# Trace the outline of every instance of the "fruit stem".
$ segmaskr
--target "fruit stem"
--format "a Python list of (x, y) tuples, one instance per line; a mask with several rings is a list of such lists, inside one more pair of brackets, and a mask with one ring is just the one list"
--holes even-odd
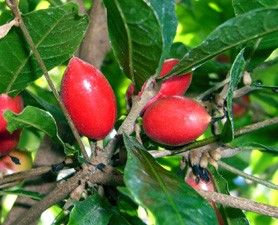
[(8, 6), (12, 11), (15, 17), (19, 22), (19, 26), (22, 31), (24, 36), (32, 51), (38, 63), (41, 68), (49, 86), (58, 102), (60, 107), (64, 114), (67, 120), (75, 138), (80, 148), (81, 152), (86, 160), (89, 161), (89, 157), (85, 149), (85, 147), (81, 140), (81, 138), (70, 117), (63, 103), (62, 102), (58, 92), (54, 84), (51, 79), (47, 69), (33, 41), (32, 37), (31, 37), (27, 28), (21, 16), (21, 13), (18, 7), (18, 1), (16, 0), (6, 0), (6, 2)]

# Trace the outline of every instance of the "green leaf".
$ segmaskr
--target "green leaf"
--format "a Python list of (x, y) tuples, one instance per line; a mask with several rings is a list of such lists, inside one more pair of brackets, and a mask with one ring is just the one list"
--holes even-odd
[(176, 33), (177, 24), (177, 20), (175, 12), (175, 1), (173, 0), (146, 0), (146, 2), (149, 2), (154, 10), (155, 10), (156, 14), (158, 17), (160, 25), (162, 30), (163, 44), (163, 51), (162, 56), (160, 62), (160, 66), (163, 62), (166, 55), (167, 56), (169, 52), (174, 38)]
[(83, 201), (76, 202), (72, 211), (69, 220), (68, 225), (107, 225), (112, 215), (112, 213), (109, 208), (110, 208), (109, 204), (97, 194), (93, 194), (95, 195), (89, 197)]
[(22, 189), (3, 189), (0, 191), (0, 195), (4, 195), (11, 194), (21, 196), (29, 197), (35, 200), (39, 200), (38, 201), (42, 199), (43, 197), (43, 195), (37, 192), (29, 191)]
[(239, 15), (254, 9), (260, 8), (273, 7), (277, 7), (278, 5), (278, 0), (254, 0), (250, 1), (242, 0), (234, 0), (232, 1), (234, 10), (236, 15)]
[(194, 48), (185, 55), (181, 61), (169, 74), (170, 75), (182, 74), (199, 66), (206, 61), (211, 58), (227, 50), (240, 45), (247, 43), (247, 42), (267, 35), (278, 31), (278, 8), (272, 8), (270, 9), (259, 9), (251, 11), (231, 19), (227, 21), (218, 27), (198, 46)]
[(42, 131), (50, 137), (53, 138), (51, 139), (65, 148), (65, 145), (60, 138), (58, 134), (58, 131), (56, 123), (52, 115), (48, 112), (38, 108), (32, 106), (28, 106), (24, 108), (24, 109), (20, 114), (16, 114), (11, 111), (7, 111), (4, 113), (4, 117), (8, 122), (8, 124), (7, 129), (11, 132), (12, 132), (18, 129), (23, 128), (33, 127), (41, 131)]
[(108, 29), (111, 42), (114, 53), (125, 74), (133, 81), (138, 88), (143, 85), (143, 84), (147, 78), (154, 74), (159, 64), (163, 49), (163, 44), (162, 33), (159, 21), (150, 5), (149, 5), (143, 0), (129, 1), (131, 0), (105, 0), (104, 2), (107, 9), (108, 19)]
[[(268, 58), (271, 53), (278, 47), (278, 32), (275, 32), (275, 33), (268, 35), (265, 37), (254, 42), (254, 41), (251, 42), (249, 48), (246, 49), (246, 53), (249, 55), (245, 58), (247, 59), (250, 58), (248, 63), (247, 70), (251, 71), (258, 65)], [(260, 8), (273, 7), (278, 7), (278, 0), (271, 0), (273, 1), (265, 0), (254, 0), (250, 1), (240, 0), (233, 0), (233, 4), (234, 10), (236, 15), (238, 15), (248, 12), (248, 11)]]
[[(88, 22), (87, 16), (78, 16), (78, 9), (76, 5), (71, 3), (58, 7), (45, 9), (36, 11), (23, 15), (23, 19), (38, 50), (48, 70), (64, 62), (71, 57), (79, 45), (85, 32)], [(35, 80), (42, 75), (42, 72), (25, 41), (19, 28), (13, 28), (6, 37), (0, 40), (0, 93), (6, 92), (15, 95), (26, 87), (31, 82)]]
[(184, 224), (188, 225), (205, 224), (217, 224), (215, 214), (213, 210), (206, 200), (199, 196), (197, 192), (187, 185), (186, 185), (182, 179), (179, 179), (170, 172), (161, 167), (143, 147), (134, 138), (124, 135), (124, 142), (128, 152), (128, 158), (124, 173), (124, 181), (134, 200), (152, 213), (158, 225), (167, 224)]
[(277, 125), (271, 125), (271, 126), (257, 130), (251, 133), (235, 138), (230, 144), (234, 147), (238, 147), (255, 148), (259, 150), (266, 151), (268, 151), (272, 153), (277, 154), (278, 148), (278, 142), (277, 144), (278, 135), (277, 131), (278, 127)]
[(240, 52), (235, 59), (230, 71), (230, 79), (227, 96), (226, 100), (227, 120), (224, 126), (221, 136), (222, 141), (227, 142), (228, 142), (234, 139), (234, 131), (233, 110), (233, 93), (237, 86), (241, 78), (245, 68), (246, 63), (245, 62), (243, 54), (244, 54), (244, 49), (240, 51)]
[[(234, 208), (221, 206), (220, 209), (221, 214), (226, 221), (226, 223), (224, 224), (231, 225), (248, 225), (249, 223), (245, 215), (242, 210)], [(210, 166), (210, 171), (211, 171), (214, 182), (215, 185), (218, 192), (230, 195), (228, 188), (228, 184), (226, 181), (218, 172), (214, 167)]]
[(277, 147), (267, 146), (263, 144), (254, 142), (252, 144), (252, 142), (247, 145), (251, 146), (255, 148), (258, 148), (262, 151), (267, 151), (265, 152), (273, 153), (277, 155), (278, 153), (278, 145)]

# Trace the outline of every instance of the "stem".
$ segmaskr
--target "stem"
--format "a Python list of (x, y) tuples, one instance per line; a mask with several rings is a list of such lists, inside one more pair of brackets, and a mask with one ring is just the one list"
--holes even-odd
[(6, 0), (7, 4), (13, 12), (14, 16), (18, 19), (19, 23), (19, 27), (20, 27), (26, 40), (38, 63), (41, 68), (49, 86), (58, 102), (60, 107), (64, 114), (76, 140), (85, 159), (89, 162), (89, 157), (81, 140), (81, 138), (70, 116), (69, 115), (67, 110), (61, 99), (57, 90), (54, 84), (51, 79), (47, 69), (32, 39), (27, 28), (26, 27), (24, 22), (21, 16), (21, 13), (18, 7), (18, 1), (16, 0)]
[(225, 85), (229, 82), (230, 82), (230, 78), (231, 77), (227, 78), (220, 82), (216, 84), (211, 88), (206, 91), (198, 96), (197, 96), (196, 100), (200, 100), (200, 101), (207, 96), (211, 94)]
[(236, 197), (228, 195), (215, 192), (211, 192), (200, 190), (198, 190), (198, 193), (205, 198), (210, 201), (216, 202), (230, 207), (237, 208), (244, 210), (250, 211), (265, 215), (274, 217), (278, 217), (278, 209), (277, 207), (264, 204), (260, 203), (254, 201), (239, 197)]
[(49, 166), (41, 166), (43, 167), (33, 168), (32, 169), (22, 172), (20, 172), (4, 176), (0, 181), (0, 185), (1, 185), (13, 182), (19, 181), (30, 178), (37, 176), (39, 176), (49, 172), (52, 168)]
[(81, 170), (77, 174), (70, 178), (68, 180), (58, 184), (54, 190), (50, 192), (47, 196), (40, 201), (35, 204), (27, 211), (23, 215), (19, 215), (16, 221), (11, 224), (14, 225), (28, 225), (33, 224), (34, 221), (37, 221), (43, 211), (44, 211), (51, 206), (61, 201), (66, 198), (69, 194), (79, 186), (81, 180), (85, 182), (88, 181), (92, 183), (112, 185), (123, 185), (123, 179), (121, 175), (115, 173), (114, 168), (106, 166), (104, 171), (97, 170), (94, 172), (88, 169)]
[(252, 181), (256, 182), (272, 189), (278, 190), (278, 185), (272, 183), (259, 178), (252, 175), (247, 174), (227, 164), (221, 161), (218, 161), (218, 165), (224, 169), (225, 169), (240, 176)]

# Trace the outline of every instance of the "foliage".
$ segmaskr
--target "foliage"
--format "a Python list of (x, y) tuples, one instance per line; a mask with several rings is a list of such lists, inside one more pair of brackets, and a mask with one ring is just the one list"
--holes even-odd
[[(278, 125), (274, 124), (240, 136), (236, 134), (239, 129), (256, 122), (278, 117), (278, 37), (278, 1), (255, 0), (251, 1), (237, 0), (214, 0), (208, 1), (186, 0), (104, 0), (103, 5), (107, 12), (108, 31), (111, 49), (105, 56), (101, 69), (111, 84), (117, 98), (118, 112), (115, 130), (119, 128), (127, 115), (128, 111), (125, 93), (130, 83), (135, 84), (135, 95), (139, 92), (144, 83), (153, 75), (159, 74), (163, 61), (168, 58), (179, 58), (180, 62), (167, 76), (181, 75), (185, 72), (193, 72), (192, 84), (185, 95), (196, 98), (213, 89), (210, 94), (198, 99), (208, 106), (209, 113), (215, 118), (225, 115), (226, 123), (219, 122), (199, 138), (201, 140), (216, 140), (220, 147), (241, 148), (241, 152), (222, 161), (242, 171), (247, 171), (266, 180), (277, 182)], [(135, 139), (139, 134), (124, 134), (117, 146), (118, 150), (112, 159), (117, 171), (123, 175), (124, 187), (85, 185), (87, 191), (80, 201), (75, 201), (68, 209), (71, 213), (58, 216), (55, 223), (80, 224), (197, 224), (217, 224), (217, 217), (209, 202), (183, 181), (191, 163), (185, 168), (181, 166), (182, 157), (172, 156), (155, 159), (150, 153), (156, 150), (182, 151), (183, 147), (194, 146), (195, 143), (180, 147), (161, 146), (146, 137), (143, 131), (139, 131), (141, 140)], [(14, 26), (0, 42), (0, 93), (7, 93), (13, 96), (22, 94), (26, 107), (19, 115), (7, 110), (5, 115), (10, 133), (18, 129), (23, 129), (19, 146), (35, 156), (39, 150), (35, 149), (43, 143), (45, 135), (49, 137), (56, 150), (63, 149), (63, 156), (73, 159), (69, 166), (79, 170), (87, 163), (82, 154), (56, 99), (43, 78), (43, 71), (26, 40), (20, 28)], [(68, 61), (73, 55), (77, 55), (89, 24), (94, 22), (86, 15), (80, 13), (77, 4), (57, 0), (20, 0), (19, 4), (23, 20), (46, 67), (58, 88)], [(276, 192), (269, 190), (264, 194), (260, 185), (250, 184), (235, 174), (221, 168), (217, 171), (210, 166), (209, 170), (213, 177), (218, 192), (227, 194), (231, 191), (243, 197), (274, 205), (278, 203)], [(221, 206), (220, 211), (227, 225), (246, 225), (249, 219), (253, 224), (260, 224), (263, 220), (265, 225), (275, 225), (274, 218), (244, 211)], [(234, 96), (236, 92), (247, 86), (252, 90), (249, 94), (250, 102), (244, 115), (240, 118), (234, 118), (233, 113)], [(25, 183), (20, 183), (17, 187), (1, 190), (1, 195), (10, 194), (31, 197), (39, 202), (45, 194), (25, 189)], [(221, 82), (228, 78), (229, 82), (224, 85), (227, 89), (223, 101), (224, 114), (213, 102), (219, 95), (223, 86), (215, 88)], [(0, 26), (14, 18), (11, 12), (5, 5), (4, 1), (0, 0)], [(98, 147), (104, 147), (114, 137), (110, 134), (106, 139), (97, 142)], [(248, 85), (244, 80), (244, 72), (251, 74), (252, 82)], [(87, 10), (94, 6), (90, 1), (83, 1)], [(0, 219), (1, 223), (7, 213), (4, 209)], [(58, 206), (62, 208), (65, 201), (60, 201)], [(216, 139), (211, 138), (217, 132)], [(142, 125), (139, 118), (137, 125)], [(90, 147), (86, 141), (86, 149)]]

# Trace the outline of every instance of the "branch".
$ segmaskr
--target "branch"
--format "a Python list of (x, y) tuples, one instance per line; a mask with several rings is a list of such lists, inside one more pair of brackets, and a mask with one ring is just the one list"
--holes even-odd
[(112, 156), (116, 145), (119, 140), (120, 136), (124, 133), (128, 135), (130, 135), (134, 130), (134, 128), (136, 121), (144, 107), (151, 98), (157, 93), (159, 89), (159, 85), (155, 83), (155, 77), (153, 76), (147, 80), (145, 88), (141, 96), (136, 96), (133, 100), (132, 108), (126, 118), (118, 129), (117, 134), (107, 145), (104, 150), (107, 155), (108, 165), (110, 162), (110, 160)]
[(265, 215), (274, 217), (278, 217), (278, 207), (266, 205), (266, 204), (259, 203), (254, 201), (239, 197), (236, 197), (220, 193), (214, 192), (210, 192), (206, 191), (198, 190), (198, 193), (202, 196), (209, 201), (211, 201), (219, 203), (223, 205), (231, 207), (254, 212)]
[(270, 188), (278, 190), (278, 185), (275, 184), (259, 178), (252, 175), (247, 174), (221, 161), (218, 161), (218, 165), (224, 169), (236, 174), (247, 179), (258, 183)]
[(82, 142), (79, 134), (72, 120), (69, 115), (67, 110), (61, 99), (57, 90), (54, 84), (51, 79), (47, 69), (35, 45), (23, 20), (21, 16), (21, 13), (18, 7), (18, 1), (16, 0), (6, 0), (6, 2), (8, 6), (12, 11), (16, 19), (18, 19), (19, 23), (19, 27), (20, 27), (26, 40), (30, 47), (38, 63), (41, 68), (48, 83), (48, 84), (52, 91), (59, 104), (59, 105), (63, 112), (76, 139), (81, 151), (83, 155), (86, 160), (89, 160), (89, 156), (87, 154), (84, 146)]
[(109, 51), (110, 47), (109, 43), (107, 23), (106, 12), (104, 8), (101, 0), (94, 0), (93, 7), (90, 12), (90, 22), (84, 39), (79, 51), (79, 57), (98, 68), (100, 68), (104, 58), (107, 52)]
[[(200, 141), (197, 141), (182, 148), (177, 150), (150, 151), (150, 152), (155, 158), (167, 156), (180, 154), (194, 149), (216, 143), (220, 140), (220, 135), (215, 135), (217, 136), (210, 137)], [(269, 126), (278, 124), (278, 117), (273, 117), (275, 118), (268, 119), (264, 121), (255, 123), (250, 125), (248, 125), (235, 131), (235, 137), (238, 137), (252, 132)]]
[(54, 204), (58, 203), (64, 199), (75, 189), (79, 186), (81, 180), (86, 181), (93, 183), (111, 185), (123, 185), (123, 179), (121, 175), (115, 174), (114, 168), (106, 166), (103, 172), (97, 169), (93, 172), (87, 167), (79, 172), (75, 175), (67, 180), (58, 184), (55, 189), (51, 192), (43, 199), (35, 204), (26, 212), (18, 217), (16, 221), (11, 224), (13, 225), (29, 225), (36, 221), (45, 210)]
[(39, 176), (47, 173), (53, 169), (49, 166), (41, 166), (43, 167), (33, 168), (29, 170), (12, 174), (7, 175), (3, 177), (4, 178), (0, 180), (0, 185), (1, 185), (13, 182), (20, 181), (37, 176)]

